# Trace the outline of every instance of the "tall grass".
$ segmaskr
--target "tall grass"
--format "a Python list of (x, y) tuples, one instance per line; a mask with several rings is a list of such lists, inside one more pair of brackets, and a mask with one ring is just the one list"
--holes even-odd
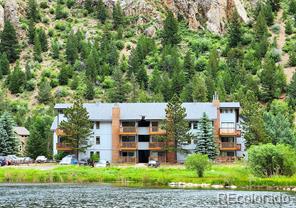
[(122, 184), (129, 182), (140, 185), (153, 185), (164, 186), (171, 182), (203, 183), (227, 185), (235, 185), (241, 187), (276, 186), (296, 186), (296, 176), (290, 177), (276, 176), (269, 178), (261, 178), (255, 177), (245, 165), (241, 164), (234, 164), (230, 165), (213, 165), (211, 169), (206, 171), (204, 178), (197, 178), (195, 171), (174, 167), (153, 168), (139, 167), (121, 167), (99, 168), (72, 166), (57, 166), (56, 168), (49, 170), (40, 170), (12, 168), (8, 167), (0, 168), (0, 182), (5, 183), (76, 183), (107, 182), (116, 182)]

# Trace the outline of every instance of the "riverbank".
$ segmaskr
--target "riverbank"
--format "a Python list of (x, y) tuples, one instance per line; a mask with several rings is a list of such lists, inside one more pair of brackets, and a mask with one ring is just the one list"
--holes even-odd
[(113, 166), (109, 168), (97, 168), (73, 166), (60, 166), (58, 165), (50, 169), (44, 169), (12, 167), (0, 167), (0, 183), (91, 183), (95, 182), (102, 183), (118, 183), (124, 185), (131, 183), (140, 186), (167, 186), (170, 184), (179, 183), (181, 182), (185, 184), (204, 184), (228, 186), (236, 187), (240, 189), (257, 189), (280, 190), (286, 189), (291, 190), (296, 187), (296, 175), (291, 177), (277, 176), (269, 178), (258, 178), (253, 175), (246, 165), (242, 164), (214, 164), (211, 169), (206, 171), (204, 178), (198, 178), (195, 172), (186, 169), (182, 166), (165, 166), (157, 169), (145, 167), (125, 166)]

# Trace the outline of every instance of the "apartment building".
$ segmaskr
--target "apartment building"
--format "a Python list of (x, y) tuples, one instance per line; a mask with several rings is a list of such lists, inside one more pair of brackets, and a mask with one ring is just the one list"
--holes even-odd
[[(184, 162), (186, 155), (168, 151), (166, 147), (173, 144), (158, 139), (166, 135), (165, 131), (161, 129), (162, 123), (165, 119), (165, 110), (168, 103), (122, 103), (118, 104), (112, 103), (93, 103), (84, 105), (89, 114), (90, 119), (93, 123), (92, 134), (89, 139), (89, 143), (90, 147), (83, 153), (79, 153), (79, 159), (88, 158), (94, 153), (98, 154), (102, 160), (106, 160), (115, 163), (146, 163), (151, 159), (155, 159), (161, 162), (167, 162), (171, 163), (180, 162)], [(220, 151), (220, 156), (216, 159), (222, 162), (231, 161), (244, 156), (245, 147), (240, 128), (240, 104), (233, 102), (220, 102), (217, 98), (211, 103), (183, 103), (187, 114), (186, 118), (190, 127), (192, 133), (196, 135), (199, 131), (199, 122), (205, 112), (212, 122), (215, 140)], [(70, 104), (56, 104), (55, 107), (58, 113), (53, 123), (51, 128), (53, 132), (53, 154), (63, 151), (71, 153), (73, 148), (64, 141), (63, 134), (58, 128), (59, 123), (66, 119), (63, 114), (63, 110), (70, 107)], [(194, 152), (196, 140), (183, 144), (183, 148), (190, 152)]]

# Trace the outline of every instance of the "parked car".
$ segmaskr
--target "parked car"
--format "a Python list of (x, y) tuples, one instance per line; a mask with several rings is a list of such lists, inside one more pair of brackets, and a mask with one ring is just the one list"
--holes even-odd
[(73, 165), (78, 163), (77, 158), (76, 160), (76, 156), (72, 155), (68, 155), (66, 156), (61, 160), (59, 164), (64, 165)]
[(29, 157), (25, 157), (24, 160), (25, 165), (26, 164), (33, 163), (35, 161), (33, 159)]
[(0, 156), (0, 166), (3, 166), (8, 165), (8, 161), (5, 156)]
[(14, 165), (21, 164), (23, 159), (19, 157), (18, 157), (15, 155), (9, 155), (5, 158), (8, 160), (9, 165)]
[(150, 160), (148, 163), (148, 167), (155, 167), (156, 168), (160, 166), (160, 162), (155, 160)]
[(47, 162), (47, 158), (44, 156), (38, 156), (35, 161), (35, 162), (39, 163), (43, 163)]
[(89, 163), (88, 160), (84, 159), (82, 159), (77, 163), (80, 165), (86, 166), (90, 164)]
[(95, 163), (94, 167), (109, 167), (110, 166), (110, 162), (105, 160), (100, 160), (99, 162)]

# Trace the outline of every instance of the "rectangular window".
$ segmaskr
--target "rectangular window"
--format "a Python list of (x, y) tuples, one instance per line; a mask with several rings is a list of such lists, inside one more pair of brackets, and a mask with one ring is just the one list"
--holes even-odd
[(100, 137), (98, 136), (96, 136), (96, 144), (99, 145), (100, 143)]
[(100, 159), (100, 152), (98, 150), (96, 153), (99, 159)]
[(135, 136), (122, 136), (121, 139), (122, 142), (135, 142)]
[(193, 124), (193, 129), (198, 130), (196, 129), (200, 129), (199, 122), (197, 121), (192, 122)]
[(133, 152), (121, 152), (121, 156), (126, 157), (134, 157), (135, 153)]
[(235, 123), (233, 122), (222, 122), (221, 124), (221, 128), (224, 129), (235, 129)]
[(95, 122), (95, 127), (96, 129), (100, 129), (100, 122)]

